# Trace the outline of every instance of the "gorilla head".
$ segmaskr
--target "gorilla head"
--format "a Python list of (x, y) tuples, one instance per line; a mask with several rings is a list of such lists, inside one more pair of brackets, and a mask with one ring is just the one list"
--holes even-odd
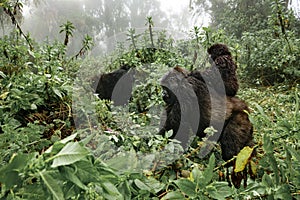
[(212, 60), (215, 61), (217, 57), (226, 55), (231, 56), (231, 54), (228, 47), (224, 44), (216, 43), (218, 44), (215, 44), (210, 47), (209, 47), (207, 51), (209, 55), (210, 55)]

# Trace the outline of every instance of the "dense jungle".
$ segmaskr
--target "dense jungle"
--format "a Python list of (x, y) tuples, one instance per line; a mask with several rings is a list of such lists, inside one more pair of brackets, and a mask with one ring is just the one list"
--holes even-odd
[[(0, 158), (0, 200), (37, 199), (110, 199), (164, 199), (268, 199), (300, 200), (300, 0), (185, 0), (180, 1), (132, 0), (0, 0)], [(223, 65), (211, 58), (218, 53), (208, 50), (213, 44), (224, 44), (228, 49), (226, 58), (220, 60), (233, 68), (240, 88), (233, 94), (219, 94), (213, 89), (219, 83), (227, 88), (227, 82), (213, 78), (212, 84), (196, 78), (197, 72), (209, 72), (210, 67)], [(220, 127), (211, 123), (205, 124), (203, 118), (207, 113), (214, 117), (223, 101), (226, 105), (226, 113), (230, 107), (232, 113), (239, 109), (239, 115), (232, 114), (224, 119)], [(186, 125), (201, 115), (197, 122), (206, 129), (200, 132)], [(245, 140), (244, 135), (250, 133), (251, 141), (236, 147)], [(177, 131), (189, 139), (175, 136)], [(169, 90), (164, 82), (177, 91)], [(238, 152), (228, 157), (229, 151)], [(205, 103), (216, 100), (218, 104)], [(218, 139), (213, 137), (220, 132)]]

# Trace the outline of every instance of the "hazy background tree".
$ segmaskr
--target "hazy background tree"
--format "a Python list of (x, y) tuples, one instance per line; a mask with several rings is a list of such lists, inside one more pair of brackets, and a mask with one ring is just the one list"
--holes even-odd
[(299, 58), (300, 52), (299, 48), (300, 24), (300, 18), (297, 12), (299, 9), (299, 1), (283, 0), (224, 0), (191, 0), (190, 5), (194, 12), (194, 17), (200, 16), (205, 9), (209, 13), (210, 19), (210, 27), (202, 31), (206, 33), (204, 43), (207, 44), (207, 39), (210, 43), (221, 42), (229, 44), (234, 52), (236, 61), (238, 62), (241, 73), (241, 78), (256, 84), (271, 85), (284, 81), (295, 82), (300, 78)]
[[(194, 17), (198, 17), (205, 11), (209, 13), (210, 19), (210, 26), (215, 29), (222, 29), (229, 35), (233, 35), (239, 38), (241, 37), (243, 32), (252, 32), (264, 29), (269, 25), (271, 15), (275, 14), (273, 7), (279, 4), (282, 6), (281, 10), (283, 18), (287, 20), (291, 20), (295, 21), (298, 17), (296, 11), (300, 9), (296, 7), (297, 2), (292, 4), (292, 0), (263, 0), (265, 1), (257, 0), (195, 0), (191, 0), (190, 5), (194, 12)], [(293, 24), (288, 21), (284, 22), (286, 23)], [(294, 28), (296, 26), (294, 23)], [(275, 24), (278, 22), (274, 22)]]

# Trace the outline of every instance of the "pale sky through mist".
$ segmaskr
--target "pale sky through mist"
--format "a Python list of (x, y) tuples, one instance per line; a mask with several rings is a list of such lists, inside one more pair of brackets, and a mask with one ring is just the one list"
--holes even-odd
[(183, 9), (188, 10), (189, 5), (189, 1), (191, 0), (160, 0), (161, 8), (164, 12), (165, 11), (169, 13), (171, 12), (176, 13), (178, 13), (183, 10)]
[[(173, 17), (171, 16), (175, 14), (179, 15), (183, 15), (181, 16), (184, 17), (189, 18), (185, 20), (189, 23), (188, 24), (185, 28), (188, 30), (192, 29), (195, 26), (208, 26), (210, 20), (208, 15), (206, 14), (208, 13), (203, 13), (202, 17), (199, 17), (197, 20), (193, 19), (192, 18), (192, 13), (189, 13), (190, 9), (189, 7), (190, 1), (191, 0), (160, 0), (160, 7), (162, 11), (166, 13), (168, 17)], [(180, 20), (180, 18), (177, 18), (177, 20)], [(184, 28), (182, 27), (177, 27), (180, 28)]]

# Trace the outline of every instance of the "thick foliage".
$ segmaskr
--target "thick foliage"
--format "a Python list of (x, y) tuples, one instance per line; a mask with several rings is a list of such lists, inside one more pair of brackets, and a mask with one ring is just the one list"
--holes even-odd
[(13, 37), (0, 40), (1, 46), (5, 47), (2, 52), (1, 61), (1, 70), (0, 89), (1, 93), (0, 104), (0, 112), (1, 136), (2, 140), (1, 157), (5, 158), (6, 163), (9, 157), (17, 150), (21, 152), (30, 152), (36, 150), (41, 151), (45, 146), (50, 145), (48, 139), (56, 140), (66, 136), (72, 132), (71, 126), (72, 122), (70, 111), (70, 99), (68, 95), (70, 91), (70, 80), (67, 73), (63, 73), (63, 60), (59, 59), (60, 55), (64, 52), (64, 48), (58, 44), (41, 46), (39, 50), (34, 52), (27, 49), (27, 45), (22, 40)]
[(265, 85), (273, 85), (284, 81), (292, 83), (300, 79), (300, 56), (299, 58), (300, 53), (300, 39), (296, 38), (293, 32), (287, 33), (287, 39), (283, 36), (278, 37), (274, 36), (274, 32), (270, 29), (266, 29), (255, 33), (245, 33), (242, 39), (243, 48), (241, 52), (241, 56), (240, 63), (244, 72), (244, 77), (253, 83), (257, 83)]
[[(161, 89), (156, 80), (170, 68), (166, 63), (177, 63), (185, 66), (186, 62), (175, 50), (174, 57), (169, 54), (157, 53), (157, 60), (143, 69), (141, 75), (145, 80), (139, 84), (134, 91), (131, 109), (136, 110), (137, 101), (143, 98), (143, 106), (149, 109), (144, 113), (124, 112), (123, 108), (108, 109), (107, 102), (96, 99), (85, 112), (91, 112), (94, 104), (99, 122), (74, 133), (71, 111), (71, 89), (73, 85), (74, 73), (81, 61), (72, 62), (65, 57), (65, 46), (59, 43), (39, 45), (35, 44), (33, 50), (29, 50), (27, 43), (14, 34), (1, 40), (0, 62), (0, 159), (0, 199), (42, 199), (46, 197), (50, 199), (209, 199), (245, 199), (253, 198), (286, 199), (299, 198), (299, 173), (300, 159), (298, 154), (299, 148), (299, 86), (255, 89), (245, 88), (240, 90), (241, 99), (246, 99), (253, 111), (250, 117), (258, 144), (257, 150), (258, 154), (257, 163), (250, 162), (249, 155), (254, 149), (245, 149), (236, 158), (237, 169), (243, 168), (248, 161), (256, 172), (258, 178), (254, 181), (249, 180), (248, 187), (238, 189), (228, 186), (227, 182), (219, 181), (217, 170), (222, 179), (224, 170), (219, 147), (214, 148), (210, 158), (199, 159), (197, 155), (203, 142), (198, 142), (195, 148), (182, 155), (177, 161), (163, 168), (157, 168), (161, 158), (168, 158), (169, 154), (161, 154), (161, 149), (177, 154), (181, 152), (175, 141), (154, 134), (159, 131), (152, 120), (159, 120), (159, 115), (153, 112), (155, 107), (162, 104)], [(135, 171), (141, 161), (154, 167), (147, 171), (139, 172)], [(117, 69), (121, 63), (115, 60), (107, 65), (112, 70)], [(134, 61), (138, 60), (127, 54), (125, 61)], [(154, 156), (139, 156), (146, 152), (152, 152)], [(84, 63), (95, 63), (92, 59)], [(150, 99), (147, 94), (155, 94)], [(143, 89), (150, 92), (138, 92)]]

